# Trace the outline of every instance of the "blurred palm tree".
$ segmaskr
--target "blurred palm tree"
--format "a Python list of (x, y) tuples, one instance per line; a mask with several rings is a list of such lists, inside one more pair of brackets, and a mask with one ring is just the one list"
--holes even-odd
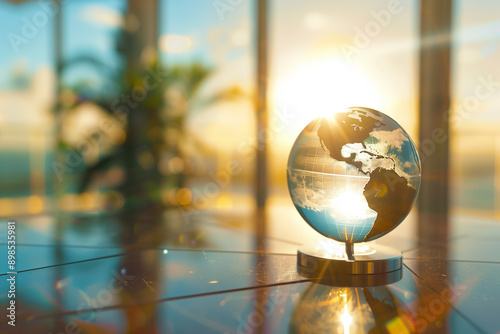
[[(162, 202), (162, 194), (185, 186), (186, 168), (177, 168), (168, 161), (177, 161), (180, 166), (189, 166), (190, 162), (183, 151), (181, 143), (185, 138), (185, 122), (190, 109), (190, 103), (197, 98), (200, 87), (212, 72), (211, 68), (203, 64), (195, 62), (187, 64), (164, 67), (155, 60), (145, 67), (129, 67), (123, 66), (117, 71), (113, 71), (97, 57), (91, 54), (78, 56), (62, 62), (59, 73), (64, 73), (74, 67), (85, 66), (97, 72), (113, 85), (114, 90), (102, 91), (95, 88), (95, 83), (82, 81), (70, 87), (62, 87), (59, 103), (56, 107), (59, 125), (58, 138), (58, 145), (63, 154), (58, 156), (62, 164), (69, 153), (74, 151), (82, 157), (83, 163), (73, 168), (74, 176), (67, 178), (68, 182), (63, 187), (62, 193), (81, 193), (97, 187), (96, 181), (106, 179), (113, 181), (106, 186), (123, 195), (126, 210), (135, 210), (145, 206)], [(71, 115), (89, 112), (81, 109), (90, 105), (99, 109), (99, 120), (86, 131), (84, 138), (69, 140), (80, 123), (68, 124)], [(132, 54), (136, 54), (130, 35), (126, 30), (121, 30), (117, 39), (117, 49), (119, 57), (126, 60)], [(201, 102), (205, 105), (212, 104), (224, 99), (244, 96), (238, 87), (230, 87)], [(120, 175), (118, 184), (107, 174), (112, 169)], [(92, 147), (85, 150), (81, 142), (86, 140)], [(153, 78), (156, 82), (152, 89)]]

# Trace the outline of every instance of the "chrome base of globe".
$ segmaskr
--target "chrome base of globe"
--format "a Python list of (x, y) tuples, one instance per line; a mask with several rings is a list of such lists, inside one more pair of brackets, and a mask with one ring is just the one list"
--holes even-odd
[(402, 278), (402, 255), (400, 251), (389, 247), (379, 245), (355, 244), (345, 244), (335, 243), (328, 241), (321, 241), (321, 242), (299, 248), (297, 256), (297, 267), (299, 274), (308, 278), (321, 279), (327, 279), (337, 286), (336, 282), (341, 285), (353, 286), (360, 285), (381, 285), (394, 283)]

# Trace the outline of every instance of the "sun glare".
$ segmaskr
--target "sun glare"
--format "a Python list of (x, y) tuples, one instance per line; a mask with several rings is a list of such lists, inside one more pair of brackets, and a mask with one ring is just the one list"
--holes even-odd
[(361, 194), (357, 194), (351, 191), (346, 191), (340, 195), (331, 199), (330, 198), (331, 205), (335, 208), (335, 212), (339, 215), (345, 217), (356, 217), (365, 216), (371, 211), (368, 206), (365, 199)]
[(342, 295), (344, 298), (344, 312), (341, 316), (341, 321), (343, 325), (343, 333), (345, 334), (349, 334), (350, 332), (350, 326), (352, 323), (352, 316), (349, 314), (348, 307), (347, 295), (345, 293)]
[(351, 106), (361, 106), (374, 107), (378, 105), (378, 101), (376, 88), (364, 74), (346, 62), (333, 58), (308, 63), (302, 66), (288, 76), (284, 78), (277, 84), (275, 93), (276, 103), (279, 108), (286, 108), (295, 114), (294, 122), (301, 124), (306, 124), (313, 119), (320, 116), (330, 116), (335, 112), (344, 110)]

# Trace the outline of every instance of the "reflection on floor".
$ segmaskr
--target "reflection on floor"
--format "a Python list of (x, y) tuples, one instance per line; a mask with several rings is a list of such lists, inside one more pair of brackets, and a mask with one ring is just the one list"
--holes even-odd
[[(402, 249), (404, 253), (403, 278), (396, 283), (374, 287), (336, 287), (299, 276), (296, 270), (296, 249), (301, 244), (315, 240), (319, 236), (302, 222), (295, 211), (275, 203), (270, 208), (265, 236), (257, 236), (253, 231), (254, 218), (250, 215), (215, 212), (192, 212), (182, 209), (154, 209), (130, 219), (125, 216), (102, 216), (76, 215), (57, 218), (51, 215), (20, 217), (17, 222), (16, 328), (8, 326), (6, 320), (0, 323), (1, 333), (366, 333), (448, 333), (500, 333), (500, 247), (497, 241), (500, 237), (500, 224), (472, 217), (451, 217), (451, 226), (443, 239), (418, 240), (412, 231), (415, 226), (413, 215), (400, 228), (376, 242)], [(0, 256), (0, 306), (4, 311), (8, 306), (7, 257)], [(0, 240), (6, 250), (6, 222), (2, 221)]]

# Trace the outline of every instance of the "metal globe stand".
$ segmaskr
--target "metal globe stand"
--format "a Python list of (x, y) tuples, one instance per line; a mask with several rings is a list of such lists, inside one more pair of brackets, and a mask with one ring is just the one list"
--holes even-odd
[(303, 276), (308, 278), (321, 279), (329, 278), (331, 281), (350, 286), (349, 283), (363, 285), (370, 285), (389, 284), (398, 281), (402, 276), (402, 255), (400, 251), (386, 246), (371, 244), (360, 244), (346, 243), (344, 247), (341, 243), (335, 243), (328, 241), (322, 241), (317, 243), (299, 248), (297, 255), (297, 271)]

